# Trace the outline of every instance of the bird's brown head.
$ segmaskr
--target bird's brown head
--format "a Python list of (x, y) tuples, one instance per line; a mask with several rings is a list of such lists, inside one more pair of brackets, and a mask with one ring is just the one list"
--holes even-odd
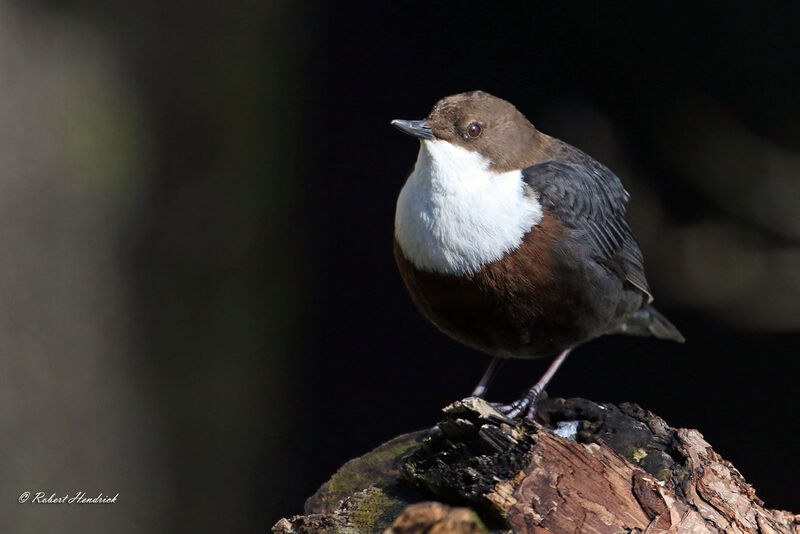
[(426, 119), (419, 121), (392, 121), (393, 125), (405, 132), (423, 139), (446, 141), (470, 151), (480, 153), (489, 163), (491, 169), (500, 172), (524, 168), (548, 159), (551, 138), (538, 132), (525, 116), (516, 109), (511, 103), (482, 91), (472, 91), (446, 97), (437, 102)]

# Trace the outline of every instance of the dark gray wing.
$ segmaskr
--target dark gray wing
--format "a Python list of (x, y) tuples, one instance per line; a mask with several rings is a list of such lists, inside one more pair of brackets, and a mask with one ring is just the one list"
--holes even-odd
[(595, 162), (584, 164), (549, 161), (526, 168), (522, 172), (523, 178), (530, 187), (535, 190), (544, 209), (566, 226), (573, 229), (574, 235), (589, 246), (592, 256), (607, 269), (628, 281), (646, 294), (651, 302), (652, 298), (644, 272), (642, 255), (625, 215), (629, 195), (618, 178), (608, 169)]

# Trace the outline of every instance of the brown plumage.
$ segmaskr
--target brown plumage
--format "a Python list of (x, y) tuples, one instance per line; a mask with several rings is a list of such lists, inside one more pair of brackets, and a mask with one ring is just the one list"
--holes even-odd
[[(556, 262), (550, 251), (554, 243), (561, 235), (563, 227), (556, 219), (546, 215), (541, 223), (527, 234), (521, 246), (498, 261), (485, 265), (476, 273), (463, 276), (453, 276), (419, 270), (406, 258), (395, 239), (394, 254), (402, 277), (416, 306), (424, 316), (445, 333), (467, 345), (492, 355), (504, 357), (539, 357), (550, 356), (558, 352), (565, 342), (586, 335), (575, 331), (577, 323), (569, 318), (575, 307), (564, 295), (570, 290), (558, 276)], [(537, 324), (536, 329), (529, 328), (531, 324)]]
[[(491, 162), (490, 167), (497, 172), (501, 172), (528, 167), (537, 163), (553, 159), (561, 150), (562, 142), (538, 131), (512, 104), (482, 91), (473, 91), (446, 97), (436, 103), (426, 121), (437, 138), (482, 154)], [(465, 133), (469, 125), (474, 122), (478, 123), (484, 131), (491, 131), (492, 135), (481, 136), (477, 139), (471, 139)]]
[[(401, 275), (416, 306), (425, 317), (452, 338), (498, 358), (534, 358), (561, 354), (555, 364), (528, 394), (505, 411), (511, 415), (532, 415), (535, 398), (573, 347), (607, 333), (649, 335), (683, 342), (680, 332), (649, 304), (653, 299), (644, 273), (643, 258), (624, 213), (629, 196), (615, 174), (586, 154), (564, 142), (541, 133), (511, 104), (479, 90), (443, 98), (424, 121), (394, 121), (398, 128), (424, 141), (409, 193), (410, 178), (398, 203), (398, 228), (403, 228), (402, 240), (396, 233), (394, 252)], [(499, 230), (490, 223), (494, 215), (501, 221), (506, 214), (496, 207), (508, 200), (508, 210), (519, 210), (520, 217), (526, 217), (530, 208), (541, 212), (516, 243), (506, 233), (515, 229), (515, 218)], [(475, 257), (483, 257), (476, 243), (485, 243), (489, 250), (500, 242), (510, 244), (502, 255), (484, 254), (490, 260), (475, 265)], [(519, 189), (502, 189), (493, 181), (515, 179)], [(496, 365), (492, 365), (475, 393), (481, 395)], [(469, 192), (484, 187), (491, 201)], [(463, 210), (485, 210), (472, 217)]]

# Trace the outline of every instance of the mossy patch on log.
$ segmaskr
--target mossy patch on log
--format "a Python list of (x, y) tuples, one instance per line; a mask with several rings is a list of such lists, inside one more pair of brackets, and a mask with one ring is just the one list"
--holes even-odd
[(401, 495), (405, 492), (396, 484), (404, 456), (419, 447), (428, 431), (419, 431), (401, 435), (381, 445), (363, 456), (347, 462), (313, 495), (306, 502), (304, 508), (305, 514), (330, 513), (337, 509), (345, 498), (372, 486), (380, 488), (388, 495), (397, 500), (405, 500)]

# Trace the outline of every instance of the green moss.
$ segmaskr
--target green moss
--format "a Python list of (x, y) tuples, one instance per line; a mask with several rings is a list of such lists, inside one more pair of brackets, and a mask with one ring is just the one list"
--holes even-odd
[(384, 487), (396, 484), (402, 459), (405, 454), (418, 445), (426, 434), (425, 430), (400, 436), (382, 445), (370, 452), (343, 465), (319, 491), (306, 502), (306, 513), (327, 513), (336, 508), (341, 500), (360, 490), (373, 486)]
[(384, 492), (377, 488), (370, 488), (357, 498), (355, 507), (350, 510), (348, 515), (350, 523), (357, 528), (360, 533), (381, 532), (390, 526), (393, 521), (402, 511), (405, 504), (390, 497)]
[(332, 477), (328, 483), (326, 493), (341, 494), (346, 494), (363, 487), (366, 483), (365, 478), (361, 472), (355, 467), (351, 468), (343, 468)]
[(409, 435), (409, 439), (406, 441), (400, 441), (397, 443), (392, 445), (384, 450), (376, 449), (375, 453), (377, 457), (392, 457), (396, 458), (402, 456), (412, 448), (419, 445), (419, 441), (415, 434), (413, 435)]
[(647, 453), (642, 447), (636, 446), (639, 444), (632, 444), (626, 446), (620, 450), (618, 447), (614, 449), (621, 454), (629, 461), (635, 464), (640, 464), (643, 459), (647, 457)]
[(666, 468), (660, 470), (654, 475), (658, 480), (665, 481), (669, 480), (671, 478), (672, 474), (670, 470)]
[[(380, 481), (375, 479), (377, 474), (375, 469), (368, 469), (372, 467), (377, 467), (381, 465), (390, 465), (418, 443), (413, 439), (396, 443), (389, 442), (390, 446), (385, 449), (381, 447), (359, 458), (357, 462), (347, 463), (332, 477), (328, 484), (328, 492), (348, 494)], [(387, 469), (385, 474), (393, 474)]]

